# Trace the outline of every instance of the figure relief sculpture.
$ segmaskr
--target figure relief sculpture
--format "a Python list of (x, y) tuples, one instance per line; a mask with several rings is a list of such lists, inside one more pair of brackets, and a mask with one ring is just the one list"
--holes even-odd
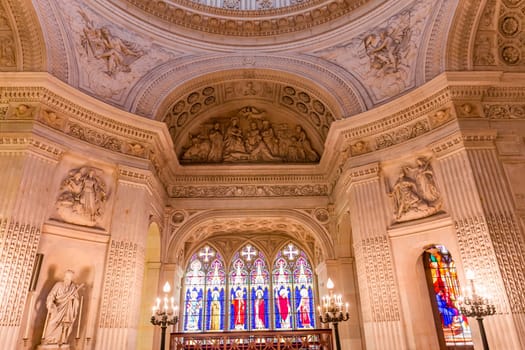
[(429, 216), (440, 211), (442, 206), (442, 201), (440, 193), (436, 186), (432, 168), (428, 159), (418, 158), (415, 167), (403, 166), (401, 173), (392, 187), (390, 193), (394, 203), (394, 218), (396, 222), (401, 222), (408, 221)]
[(61, 219), (69, 223), (91, 226), (96, 226), (103, 214), (104, 210), (104, 205), (107, 199), (107, 195), (105, 183), (96, 173), (95, 168), (84, 167), (71, 170), (61, 186), (61, 192), (56, 202), (57, 212)]
[(294, 162), (309, 163), (319, 161), (319, 154), (314, 150), (305, 130), (300, 124), (292, 127), (285, 123), (274, 125), (266, 118), (266, 112), (261, 111), (254, 107), (244, 107), (238, 111), (236, 115), (229, 118), (218, 118), (211, 122), (200, 126), (200, 131), (189, 135), (189, 143), (181, 152), (182, 163), (255, 162)]
[(106, 69), (105, 73), (110, 76), (115, 76), (117, 72), (131, 72), (130, 65), (143, 55), (143, 51), (136, 47), (134, 43), (121, 39), (116, 36), (111, 34), (110, 30), (106, 27), (97, 28), (84, 12), (79, 12), (85, 21), (84, 33), (81, 39), (81, 45), (86, 50), (86, 54), (90, 55), (97, 59), (106, 61)]
[(77, 285), (73, 282), (74, 272), (71, 270), (67, 270), (64, 275), (64, 280), (56, 283), (51, 290), (46, 299), (47, 315), (44, 327), (42, 339), (42, 345), (38, 346), (37, 350), (52, 349), (69, 349), (68, 340), (72, 331), (74, 323), (79, 313), (79, 296), (78, 292), (84, 285)]

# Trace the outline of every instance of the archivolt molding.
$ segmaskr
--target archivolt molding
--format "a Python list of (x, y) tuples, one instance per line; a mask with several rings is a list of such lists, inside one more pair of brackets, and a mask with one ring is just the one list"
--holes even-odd
[(186, 255), (193, 250), (204, 240), (212, 239), (219, 235), (246, 235), (250, 236), (266, 234), (270, 236), (276, 233), (283, 234), (293, 240), (303, 242), (303, 246), (308, 246), (310, 251), (316, 258), (317, 263), (328, 258), (333, 258), (334, 252), (332, 239), (323, 224), (319, 222), (315, 211), (311, 213), (298, 210), (235, 210), (234, 212), (226, 210), (219, 210), (215, 211), (202, 211), (189, 218), (179, 226), (174, 226), (168, 247), (168, 261), (181, 263)]
[(162, 118), (166, 113), (168, 108), (185, 92), (191, 91), (190, 84), (211, 78), (209, 82), (222, 78), (232, 79), (232, 73), (238, 79), (250, 79), (283, 82), (283, 76), (291, 80), (292, 84), (305, 87), (313, 94), (320, 96), (337, 119), (354, 115), (366, 110), (371, 104), (359, 82), (348, 72), (336, 65), (315, 57), (287, 55), (249, 55), (229, 54), (209, 57), (211, 55), (186, 57), (168, 62), (150, 73), (140, 81), (129, 95), (126, 104), (131, 111), (140, 115), (158, 119)]
[(130, 8), (143, 16), (145, 12), (149, 18), (157, 18), (160, 23), (165, 23), (171, 27), (203, 32), (209, 35), (217, 34), (222, 36), (245, 37), (272, 37), (307, 30), (349, 15), (353, 11), (369, 6), (378, 6), (382, 1), (358, 0), (335, 1), (319, 0), (313, 0), (290, 7), (259, 11), (240, 11), (222, 9), (201, 5), (189, 0), (168, 1), (126, 0), (122, 1), (110, 0), (117, 6)]
[(445, 55), (446, 59), (445, 69), (451, 71), (459, 71), (473, 69), (470, 58), (473, 45), (475, 27), (479, 19), (483, 5), (488, 1), (484, 0), (476, 0), (472, 1), (466, 0), (461, 0), (458, 5), (451, 28)]
[[(2, 39), (3, 50), (11, 50), (16, 59), (16, 70), (21, 71), (44, 71), (46, 68), (46, 48), (38, 20), (32, 4), (30, 0), (2, 0), (0, 3), (0, 19), (3, 11), (5, 17), (10, 23), (13, 35), (11, 44)], [(12, 70), (4, 67), (1, 70)]]

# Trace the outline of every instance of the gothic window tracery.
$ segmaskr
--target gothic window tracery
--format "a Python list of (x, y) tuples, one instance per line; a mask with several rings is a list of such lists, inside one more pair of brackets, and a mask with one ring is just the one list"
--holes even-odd
[(233, 255), (229, 264), (225, 262), (221, 253), (207, 245), (203, 247), (193, 254), (189, 261), (184, 279), (183, 331), (192, 332), (232, 330), (238, 331), (276, 329), (298, 329), (315, 328), (313, 272), (306, 253), (291, 243), (281, 249), (270, 259), (258, 248), (248, 243), (240, 247)]

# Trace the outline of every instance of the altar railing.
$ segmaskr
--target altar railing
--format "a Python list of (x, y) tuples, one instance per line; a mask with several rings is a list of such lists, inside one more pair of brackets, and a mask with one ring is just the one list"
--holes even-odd
[(222, 332), (206, 333), (171, 333), (170, 342), (170, 350), (333, 350), (331, 329), (305, 329), (307, 330), (283, 331)]

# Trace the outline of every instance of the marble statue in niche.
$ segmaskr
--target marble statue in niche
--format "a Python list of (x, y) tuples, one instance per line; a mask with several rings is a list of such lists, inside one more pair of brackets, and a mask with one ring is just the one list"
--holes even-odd
[(106, 185), (95, 169), (88, 167), (84, 167), (71, 170), (63, 181), (60, 188), (61, 192), (56, 202), (57, 213), (60, 218), (66, 222), (88, 226), (97, 226), (104, 213), (104, 207), (107, 197)]
[(389, 195), (392, 197), (394, 205), (394, 220), (397, 222), (404, 222), (429, 216), (440, 211), (442, 207), (442, 200), (441, 195), (435, 183), (433, 170), (428, 159), (422, 158), (417, 158), (415, 167), (406, 166), (402, 167), (401, 172), (391, 188)]
[(78, 291), (85, 285), (76, 285), (73, 281), (74, 271), (68, 269), (64, 275), (64, 280), (56, 283), (51, 290), (46, 299), (47, 315), (44, 327), (42, 341), (42, 345), (38, 346), (37, 350), (50, 349), (69, 349), (68, 340), (72, 331), (74, 323), (78, 316), (80, 303)]
[(90, 19), (82, 12), (79, 12), (85, 21), (85, 25), (81, 39), (81, 44), (88, 56), (90, 55), (96, 59), (105, 61), (106, 67), (105, 73), (110, 76), (114, 76), (119, 72), (131, 72), (130, 65), (144, 54), (142, 50), (138, 48), (136, 44), (122, 39), (116, 36), (111, 34), (109, 28), (105, 27), (96, 27)]
[(201, 125), (200, 132), (189, 134), (189, 144), (182, 150), (181, 159), (182, 163), (210, 163), (233, 162), (315, 162), (319, 160), (319, 155), (313, 148), (305, 131), (301, 125), (291, 127), (287, 124), (274, 124), (267, 118), (266, 113), (254, 107), (249, 106), (241, 109), (234, 116), (218, 118), (207, 124)]

